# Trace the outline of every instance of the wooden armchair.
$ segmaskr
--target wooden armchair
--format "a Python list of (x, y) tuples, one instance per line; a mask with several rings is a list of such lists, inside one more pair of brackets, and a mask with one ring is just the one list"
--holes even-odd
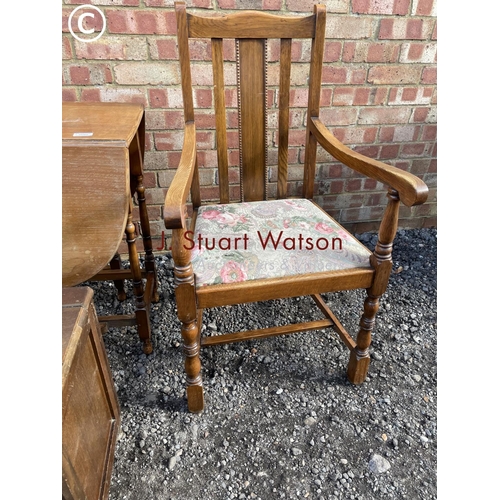
[[(415, 176), (352, 151), (336, 139), (319, 119), (319, 107), (326, 18), (326, 8), (315, 4), (313, 16), (287, 17), (252, 11), (216, 17), (203, 17), (186, 13), (185, 4), (178, 1), (175, 5), (185, 118), (184, 144), (179, 165), (165, 199), (164, 216), (166, 228), (171, 229), (177, 306), (184, 346), (188, 407), (191, 412), (201, 412), (204, 405), (199, 347), (331, 327), (335, 330), (351, 352), (346, 374), (352, 383), (359, 384), (365, 380), (370, 360), (369, 350), (379, 299), (386, 289), (392, 266), (391, 254), (398, 223), (399, 200), (408, 206), (425, 203), (428, 192), (426, 184)], [(335, 158), (351, 168), (388, 186), (388, 203), (381, 222), (376, 248), (372, 253), (312, 201), (317, 143)], [(195, 123), (188, 38), (211, 38), (220, 200), (218, 204), (202, 205), (198, 173)], [(325, 316), (323, 320), (224, 335), (200, 338), (203, 308), (207, 308), (306, 295), (311, 295)], [(312, 39), (311, 51), (304, 173), (302, 198), (287, 198), (287, 162), (291, 60), (291, 42), (293, 38)], [(240, 204), (230, 199), (223, 59), (223, 38), (234, 39), (236, 44), (240, 153)], [(277, 199), (269, 200), (267, 196), (266, 97), (266, 46), (268, 38), (280, 39), (279, 128)], [(325, 303), (320, 293), (366, 288), (367, 294), (356, 340), (351, 337)]]

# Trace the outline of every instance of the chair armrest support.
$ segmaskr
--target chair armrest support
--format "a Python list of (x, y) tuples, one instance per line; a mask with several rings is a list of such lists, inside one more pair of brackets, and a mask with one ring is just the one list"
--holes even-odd
[(349, 167), (367, 176), (391, 187), (397, 191), (402, 202), (407, 206), (412, 206), (422, 204), (427, 200), (428, 192), (428, 187), (423, 181), (414, 175), (382, 162), (372, 159), (354, 151), (347, 147), (338, 140), (317, 117), (311, 117), (310, 122), (310, 129), (321, 146), (335, 158)]
[(188, 208), (186, 203), (191, 186), (196, 165), (196, 131), (194, 122), (189, 122), (185, 124), (184, 133), (184, 139), (180, 162), (171, 184), (166, 195), (163, 214), (164, 214), (165, 227), (168, 229), (175, 229), (186, 228), (186, 220), (189, 216), (188, 212)]

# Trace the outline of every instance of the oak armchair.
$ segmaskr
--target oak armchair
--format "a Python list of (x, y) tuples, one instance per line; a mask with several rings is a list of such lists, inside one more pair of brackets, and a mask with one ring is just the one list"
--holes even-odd
[[(193, 412), (201, 412), (204, 404), (199, 347), (330, 327), (334, 329), (351, 352), (346, 375), (353, 384), (360, 384), (365, 380), (370, 360), (369, 350), (379, 299), (386, 289), (392, 266), (391, 254), (393, 241), (397, 231), (399, 202), (409, 206), (425, 203), (428, 191), (426, 184), (413, 175), (353, 151), (337, 140), (319, 119), (319, 107), (326, 18), (326, 8), (316, 4), (312, 16), (287, 17), (252, 11), (216, 17), (204, 17), (188, 14), (184, 3), (178, 1), (175, 5), (185, 119), (184, 140), (180, 163), (166, 196), (164, 208), (165, 227), (172, 230), (172, 254), (174, 262), (175, 293), (184, 346), (188, 409)], [(312, 201), (313, 194), (317, 143), (344, 165), (388, 186), (388, 202), (380, 226), (377, 244), (373, 252), (367, 249), (328, 214)], [(202, 204), (197, 159), (196, 134), (188, 42), (190, 38), (211, 38), (220, 203)], [(310, 295), (325, 315), (324, 320), (201, 338), (202, 311), (206, 308)], [(303, 198), (287, 198), (287, 162), (291, 60), (291, 41), (294, 37), (312, 39), (311, 52), (303, 188)], [(268, 200), (267, 184), (266, 107), (266, 46), (268, 38), (280, 39), (279, 127), (277, 198)], [(223, 59), (223, 38), (235, 39), (237, 69), (240, 171), (240, 203), (230, 199)], [(352, 338), (326, 304), (320, 293), (366, 288), (367, 294), (356, 340)]]

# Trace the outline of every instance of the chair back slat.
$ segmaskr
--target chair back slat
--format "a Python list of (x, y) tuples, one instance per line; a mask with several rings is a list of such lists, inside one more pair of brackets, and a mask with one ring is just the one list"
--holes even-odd
[(242, 192), (242, 201), (257, 201), (265, 199), (267, 182), (266, 175), (266, 128), (267, 123), (266, 116), (267, 112), (266, 107), (266, 39), (240, 39), (238, 43), (238, 78), (239, 90), (238, 94), (239, 106), (240, 150), (240, 161)]
[(288, 160), (289, 112), (290, 88), (291, 62), (291, 38), (281, 39), (280, 48), (280, 72), (279, 95), (278, 154), (278, 177), (277, 192), (278, 198), (285, 198), (287, 194)]
[(229, 203), (228, 157), (225, 96), (223, 58), (223, 44), (221, 38), (214, 38), (211, 40), (212, 52), (213, 78), (214, 80), (214, 103), (216, 123), (216, 136), (218, 167), (219, 181), (220, 203)]

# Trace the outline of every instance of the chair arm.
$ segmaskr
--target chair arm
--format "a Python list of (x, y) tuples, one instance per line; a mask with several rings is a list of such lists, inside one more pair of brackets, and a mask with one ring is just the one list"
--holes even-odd
[(179, 165), (167, 192), (164, 205), (164, 215), (165, 227), (168, 229), (175, 229), (186, 228), (186, 220), (188, 217), (188, 208), (186, 203), (191, 186), (196, 165), (196, 131), (194, 122), (185, 123), (184, 134), (184, 141)]
[(349, 167), (369, 177), (387, 185), (398, 191), (401, 201), (407, 206), (419, 205), (423, 203), (427, 200), (428, 192), (428, 187), (422, 180), (414, 175), (392, 166), (365, 156), (350, 149), (340, 142), (326, 127), (317, 116), (310, 119), (310, 129), (321, 146), (335, 158)]

